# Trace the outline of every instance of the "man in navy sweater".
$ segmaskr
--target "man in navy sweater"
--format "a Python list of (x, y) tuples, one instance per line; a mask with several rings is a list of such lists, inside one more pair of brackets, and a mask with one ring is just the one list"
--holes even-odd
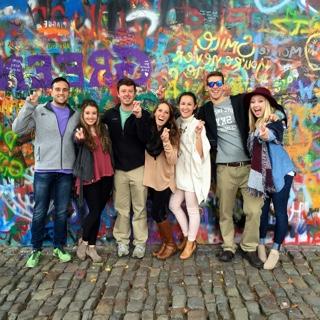
[(118, 257), (129, 255), (129, 245), (131, 232), (130, 221), (130, 213), (132, 207), (133, 213), (132, 223), (134, 240), (133, 243), (135, 247), (131, 256), (138, 258), (143, 258), (145, 254), (145, 246), (148, 236), (146, 204), (147, 194), (147, 189), (143, 184), (144, 159), (146, 138), (144, 134), (144, 123), (149, 117), (149, 113), (141, 108), (139, 102), (135, 101), (136, 91), (136, 85), (134, 81), (128, 78), (122, 78), (117, 85), (117, 90), (120, 103), (114, 107), (106, 111), (102, 117), (102, 121), (108, 125), (113, 151), (115, 169), (114, 182), (114, 204), (117, 214), (115, 225), (113, 230), (113, 234), (118, 244)]

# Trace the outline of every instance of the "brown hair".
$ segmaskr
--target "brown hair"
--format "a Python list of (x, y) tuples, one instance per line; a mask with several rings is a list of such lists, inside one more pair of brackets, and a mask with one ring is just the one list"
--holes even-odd
[(154, 120), (155, 111), (156, 112), (158, 108), (161, 104), (166, 104), (169, 108), (169, 118), (167, 122), (164, 126), (170, 129), (169, 135), (171, 144), (177, 147), (178, 149), (180, 140), (180, 135), (175, 119), (175, 111), (173, 106), (167, 101), (163, 100), (155, 107), (152, 114)]
[(99, 109), (98, 105), (95, 101), (90, 99), (87, 99), (82, 102), (81, 107), (80, 121), (80, 125), (83, 129), (85, 138), (84, 142), (87, 147), (92, 151), (97, 147), (94, 138), (91, 133), (90, 130), (89, 126), (85, 123), (84, 116), (84, 112), (87, 107), (92, 107), (96, 108), (98, 117), (96, 122), (94, 126), (95, 130), (95, 131), (101, 142), (102, 146), (103, 152), (106, 153), (111, 151), (111, 142), (110, 140), (108, 131), (105, 125), (100, 122)]
[(131, 79), (126, 77), (121, 79), (120, 79), (117, 84), (117, 91), (119, 92), (120, 87), (123, 85), (129, 86), (133, 86), (134, 88), (134, 92), (136, 92), (136, 83)]
[(222, 78), (222, 83), (224, 83), (224, 76), (222, 72), (220, 71), (213, 71), (209, 73), (208, 73), (206, 77), (206, 84), (207, 84), (209, 77), (216, 76), (218, 76)]

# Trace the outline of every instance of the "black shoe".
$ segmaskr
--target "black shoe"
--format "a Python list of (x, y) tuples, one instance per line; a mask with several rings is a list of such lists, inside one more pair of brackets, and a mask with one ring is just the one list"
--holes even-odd
[(218, 257), (219, 260), (223, 262), (229, 262), (234, 258), (234, 254), (233, 252), (229, 250), (226, 250), (222, 252), (221, 253)]
[(243, 258), (244, 258), (254, 267), (259, 269), (263, 268), (263, 263), (259, 258), (256, 251), (250, 251), (252, 252), (245, 251), (241, 248), (239, 248), (239, 251)]

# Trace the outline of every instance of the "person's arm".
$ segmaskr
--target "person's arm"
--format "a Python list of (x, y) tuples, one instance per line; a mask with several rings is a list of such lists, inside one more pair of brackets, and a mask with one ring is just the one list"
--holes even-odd
[(203, 151), (202, 138), (201, 136), (203, 128), (203, 122), (201, 121), (199, 121), (195, 129), (195, 143), (196, 149), (200, 157), (203, 158)]
[(166, 128), (164, 128), (162, 133), (161, 136), (162, 141), (166, 159), (169, 165), (175, 165), (177, 161), (177, 148), (172, 145), (170, 141), (170, 129)]
[(30, 133), (35, 127), (34, 113), (35, 109), (38, 104), (38, 101), (40, 96), (42, 92), (41, 90), (37, 90), (28, 97), (25, 102), (24, 105), (18, 114), (17, 118), (14, 121), (12, 126), (12, 130), (16, 133), (20, 135), (22, 135)]

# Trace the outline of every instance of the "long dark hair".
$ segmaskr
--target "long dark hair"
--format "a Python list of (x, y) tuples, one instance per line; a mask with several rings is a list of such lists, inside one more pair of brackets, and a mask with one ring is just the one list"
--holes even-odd
[(105, 153), (110, 152), (111, 147), (111, 143), (107, 129), (105, 125), (100, 122), (99, 108), (97, 104), (94, 100), (90, 99), (87, 99), (82, 102), (81, 106), (80, 123), (80, 127), (82, 127), (84, 132), (85, 139), (84, 140), (84, 144), (92, 151), (94, 151), (97, 146), (96, 145), (94, 138), (91, 133), (90, 130), (89, 126), (85, 123), (84, 116), (84, 112), (87, 107), (92, 107), (96, 108), (97, 112), (97, 120), (94, 126), (97, 135), (101, 142), (103, 151)]
[(161, 131), (161, 133), (164, 127), (170, 129), (169, 135), (170, 141), (173, 146), (179, 147), (180, 138), (180, 134), (175, 120), (175, 111), (173, 106), (167, 101), (163, 100), (154, 108), (152, 115), (155, 128), (156, 129), (155, 117), (154, 116), (157, 110), (161, 104), (165, 104), (168, 106), (169, 110), (169, 118), (165, 125), (164, 126)]

